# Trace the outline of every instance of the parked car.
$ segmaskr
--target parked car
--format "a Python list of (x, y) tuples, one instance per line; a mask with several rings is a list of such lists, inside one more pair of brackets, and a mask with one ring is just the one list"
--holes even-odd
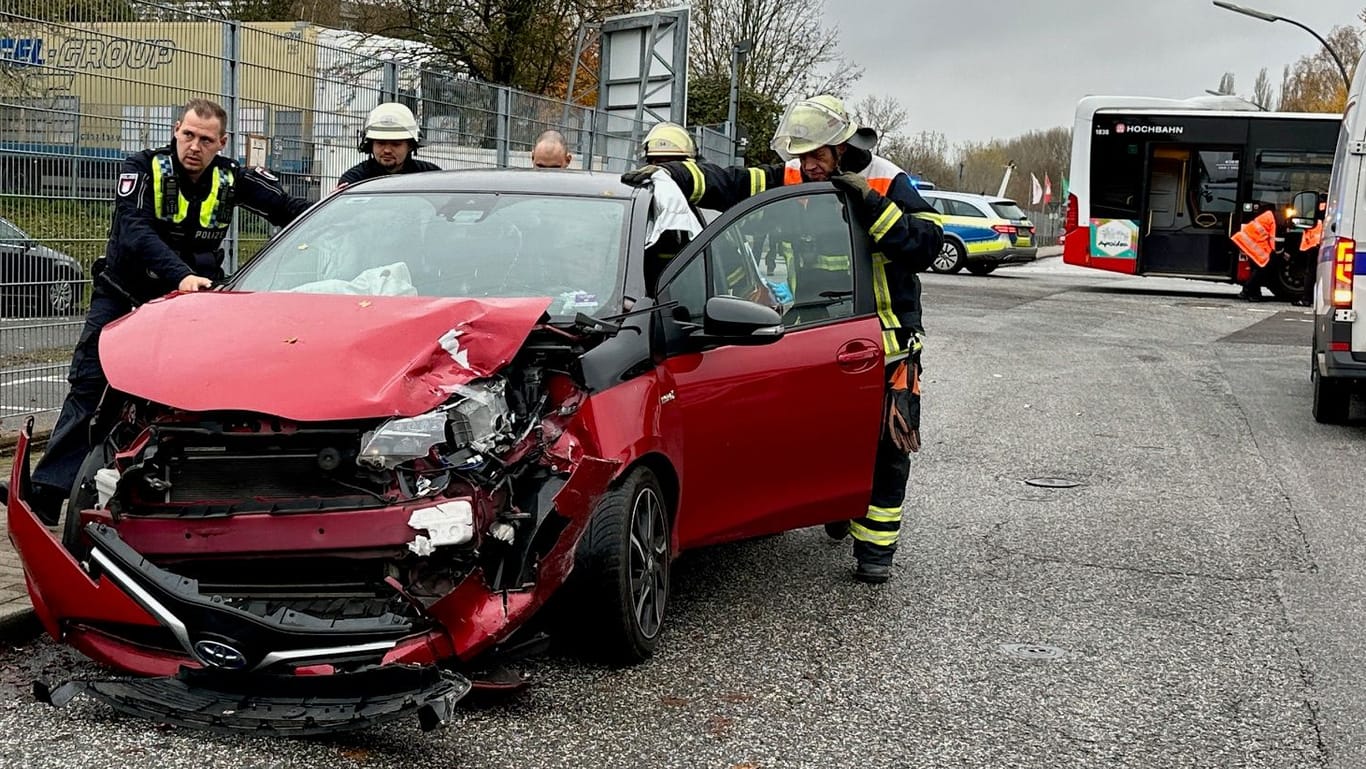
[(965, 268), (975, 275), (987, 275), (1001, 265), (1031, 262), (1036, 259), (1037, 249), (1034, 239), (1035, 227), (1015, 202), (1004, 198), (938, 190), (922, 190), (921, 194), (943, 217), (944, 243), (940, 256), (934, 260), (931, 270), (941, 273), (955, 273)]
[[(325, 199), (275, 238), (220, 291), (164, 296), (105, 327), (101, 341), (102, 363), (112, 390), (96, 430), (109, 436), (86, 460), (57, 533), (43, 526), (25, 503), (31, 421), (17, 445), (7, 516), (39, 619), (55, 638), (133, 678), (39, 683), (39, 695), (57, 706), (84, 692), (127, 712), (196, 727), (302, 734), (360, 727), (415, 711), (430, 729), (472, 688), (510, 685), (498, 666), (540, 640), (529, 623), (554, 595), (593, 655), (623, 665), (648, 659), (663, 636), (676, 554), (697, 547), (856, 518), (866, 509), (881, 415), (884, 368), (868, 238), (830, 183), (778, 187), (745, 202), (710, 222), (659, 274), (652, 189), (626, 187), (615, 174), (504, 169), (390, 176), (353, 185)], [(753, 246), (795, 234), (852, 255), (845, 288), (825, 271), (820, 294), (778, 304), (754, 263)], [(774, 428), (802, 412), (802, 441), (814, 450), (774, 453)], [(809, 410), (810, 393), (821, 393), (822, 408)]]
[(67, 315), (82, 311), (80, 300), (85, 274), (79, 262), (71, 256), (41, 244), (7, 219), (0, 218), (0, 307), (6, 316)]

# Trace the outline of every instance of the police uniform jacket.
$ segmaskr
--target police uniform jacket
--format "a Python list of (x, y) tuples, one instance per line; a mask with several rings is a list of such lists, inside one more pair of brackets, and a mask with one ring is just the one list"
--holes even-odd
[(193, 274), (217, 280), (224, 278), (222, 242), (238, 206), (259, 214), (277, 226), (287, 225), (310, 206), (309, 201), (287, 195), (274, 175), (262, 168), (243, 168), (234, 160), (217, 155), (195, 182), (180, 164), (173, 144), (132, 155), (124, 161), (118, 181), (113, 223), (102, 269), (98, 269), (95, 290), (124, 300), (146, 301), (174, 290), (184, 278)]

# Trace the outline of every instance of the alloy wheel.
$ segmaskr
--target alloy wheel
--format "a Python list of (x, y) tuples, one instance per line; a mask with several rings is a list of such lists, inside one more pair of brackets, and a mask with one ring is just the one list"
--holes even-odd
[(641, 633), (647, 638), (654, 638), (659, 632), (662, 625), (668, 593), (669, 541), (665, 509), (655, 492), (647, 487), (638, 494), (632, 507), (630, 530), (630, 589), (636, 621)]

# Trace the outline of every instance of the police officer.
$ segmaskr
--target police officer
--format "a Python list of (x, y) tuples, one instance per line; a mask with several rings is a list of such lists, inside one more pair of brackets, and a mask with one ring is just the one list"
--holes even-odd
[(33, 471), (30, 505), (43, 522), (54, 525), (82, 462), (91, 450), (90, 421), (107, 384), (97, 353), (101, 329), (139, 304), (177, 290), (188, 293), (203, 290), (224, 277), (222, 243), (238, 205), (258, 213), (279, 227), (288, 224), (309, 206), (309, 201), (288, 196), (273, 175), (261, 168), (243, 169), (233, 160), (218, 154), (227, 143), (225, 110), (211, 100), (195, 98), (186, 103), (169, 145), (132, 155), (124, 161), (117, 184), (114, 217), (105, 256), (95, 264), (92, 297), (86, 321), (76, 345), (68, 375), (70, 389), (42, 458)]
[[(943, 234), (938, 215), (917, 193), (906, 173), (893, 163), (872, 153), (877, 137), (875, 130), (857, 125), (837, 97), (822, 95), (792, 103), (783, 115), (771, 145), (786, 163), (747, 168), (729, 168), (691, 161), (650, 164), (622, 175), (625, 184), (644, 184), (657, 169), (664, 168), (698, 206), (722, 210), (774, 186), (829, 181), (852, 194), (852, 211), (875, 245), (874, 293), (882, 326), (887, 375), (885, 403), (870, 502), (865, 515), (845, 526), (837, 524), (826, 529), (840, 539), (847, 530), (854, 535), (855, 577), (863, 582), (880, 583), (888, 580), (899, 538), (902, 506), (909, 473), (909, 454), (919, 451), (919, 365), (923, 334), (918, 273), (927, 269), (942, 245)], [(837, 254), (814, 264), (834, 268)]]
[(364, 124), (358, 150), (372, 157), (347, 170), (340, 178), (338, 188), (367, 179), (393, 174), (443, 170), (433, 163), (416, 159), (415, 152), (420, 146), (418, 125), (412, 112), (403, 103), (385, 102), (370, 111)]

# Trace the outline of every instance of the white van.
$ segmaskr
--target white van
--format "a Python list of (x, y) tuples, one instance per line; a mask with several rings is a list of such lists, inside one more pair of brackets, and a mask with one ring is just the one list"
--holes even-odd
[(1315, 319), (1311, 376), (1313, 383), (1313, 416), (1322, 423), (1342, 423), (1348, 420), (1352, 396), (1366, 387), (1366, 279), (1356, 279), (1366, 266), (1366, 180), (1366, 117), (1362, 110), (1366, 95), (1366, 56), (1362, 56), (1351, 87), (1336, 150), (1327, 201), (1322, 244), (1319, 251), (1314, 292)]

